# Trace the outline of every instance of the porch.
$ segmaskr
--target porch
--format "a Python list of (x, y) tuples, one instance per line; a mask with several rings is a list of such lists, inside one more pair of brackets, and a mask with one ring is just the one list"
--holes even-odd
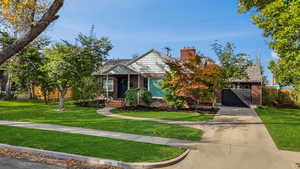
[(114, 67), (113, 67), (107, 71), (102, 73), (101, 76), (102, 82), (104, 89), (106, 99), (109, 100), (112, 105), (112, 107), (121, 107), (124, 103), (125, 94), (127, 90), (132, 89), (141, 88), (145, 88), (149, 90), (154, 98), (161, 98), (163, 97), (163, 93), (161, 88), (159, 85), (159, 81), (161, 81), (164, 76), (164, 74), (154, 74), (140, 73), (133, 70), (124, 65), (118, 65)]

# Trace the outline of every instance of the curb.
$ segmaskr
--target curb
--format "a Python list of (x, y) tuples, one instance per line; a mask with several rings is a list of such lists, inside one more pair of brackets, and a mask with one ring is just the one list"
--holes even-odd
[(95, 165), (107, 165), (115, 167), (130, 169), (146, 169), (155, 168), (166, 167), (177, 163), (184, 159), (189, 153), (191, 151), (188, 149), (182, 154), (176, 158), (161, 162), (149, 163), (132, 163), (113, 160), (100, 158), (92, 157), (85, 156), (72, 154), (59, 152), (44, 150), (26, 147), (19, 146), (15, 146), (4, 144), (0, 144), (0, 148), (16, 151), (21, 152), (27, 152), (35, 154), (39, 154), (47, 156), (50, 156), (58, 159), (67, 160), (74, 160)]

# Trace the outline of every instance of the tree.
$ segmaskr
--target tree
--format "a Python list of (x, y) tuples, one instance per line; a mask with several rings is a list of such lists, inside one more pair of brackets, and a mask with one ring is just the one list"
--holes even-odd
[[(93, 28), (92, 28), (90, 37), (81, 33), (78, 36), (77, 41), (79, 42), (79, 46), (76, 47), (79, 49), (79, 53), (76, 55), (76, 59), (72, 60), (72, 64), (76, 65), (76, 71), (77, 77), (73, 87), (77, 88), (77, 89), (80, 94), (80, 99), (83, 99), (84, 93), (88, 83), (86, 83), (87, 80), (90, 82), (95, 82), (95, 81), (91, 79), (86, 79), (92, 76), (90, 75), (97, 70), (103, 63), (106, 59), (106, 57), (111, 49), (112, 49), (112, 45), (108, 38), (103, 37), (99, 39), (93, 36)], [(68, 44), (72, 46), (69, 42)]]
[[(300, 0), (266, 0), (262, 1), (254, 0), (240, 0), (239, 8), (239, 12), (244, 13), (249, 12), (253, 13), (252, 19), (255, 24), (260, 28), (264, 30), (263, 36), (268, 37), (270, 46), (278, 55), (280, 59), (281, 64), (278, 66), (288, 67), (289, 71), (288, 72), (290, 76), (295, 78), (300, 76), (300, 68), (299, 70), (300, 63), (299, 59), (300, 53), (300, 43), (299, 45), (300, 37)], [(293, 84), (298, 84), (297, 79), (293, 80)]]
[(243, 53), (235, 53), (235, 48), (233, 44), (229, 42), (228, 41), (225, 46), (217, 42), (212, 45), (212, 47), (214, 51), (218, 57), (220, 64), (222, 68), (222, 74), (224, 85), (223, 87), (227, 87), (230, 81), (230, 79), (240, 79), (247, 78), (246, 70), (251, 64), (252, 66), (252, 60), (250, 59), (249, 58), (247, 54)]
[(162, 89), (164, 92), (164, 98), (168, 103), (168, 104), (174, 108), (178, 109), (182, 109), (184, 106), (185, 97), (176, 95), (175, 92), (175, 91), (179, 89), (179, 87), (177, 83), (175, 84), (171, 84), (170, 81), (174, 78), (174, 74), (170, 72), (167, 72), (165, 77), (160, 83), (161, 87), (162, 85)]
[(0, 16), (1, 24), (2, 26), (11, 27), (11, 26), (15, 28), (14, 33), (20, 30), (24, 32), (21, 37), (17, 39), (11, 44), (4, 48), (0, 52), (0, 65), (2, 64), (10, 58), (15, 55), (23, 49), (35, 39), (54, 21), (60, 17), (57, 14), (64, 3), (64, 0), (53, 0), (53, 3), (49, 0), (28, 0), (24, 1), (16, 0), (1, 0), (0, 12), (1, 12)]
[(166, 62), (170, 69), (168, 78), (164, 80), (161, 84), (163, 85), (163, 89), (168, 89), (165, 91), (172, 94), (176, 101), (181, 98), (185, 98), (185, 100), (191, 100), (194, 104), (198, 104), (204, 101), (208, 100), (213, 101), (213, 107), (216, 101), (216, 97), (215, 92), (219, 88), (222, 81), (222, 68), (216, 64), (210, 59), (202, 55), (192, 55), (186, 60), (170, 60)]
[(33, 41), (33, 42), (17, 55), (17, 61), (12, 63), (12, 70), (14, 74), (13, 80), (16, 86), (19, 91), (28, 91), (29, 97), (31, 99), (33, 99), (33, 86), (40, 86), (42, 87), (43, 85), (41, 85), (41, 80), (42, 80), (44, 85), (44, 79), (43, 81), (41, 78), (47, 75), (42, 71), (42, 67), (45, 62), (45, 59), (42, 52), (50, 43), (49, 39), (45, 38), (39, 38)]
[(291, 84), (293, 79), (291, 78), (293, 77), (289, 76), (289, 70), (284, 64), (279, 61), (278, 62), (272, 61), (271, 60), (268, 68), (272, 71), (270, 72), (272, 72), (277, 84), (279, 85), (280, 89), (283, 87), (287, 86)]
[(70, 45), (63, 43), (57, 43), (51, 48), (46, 50), (45, 53), (46, 57), (49, 61), (45, 64), (44, 69), (48, 74), (49, 77), (52, 81), (53, 86), (55, 86), (59, 92), (59, 108), (60, 110), (64, 110), (65, 106), (64, 107), (65, 95), (67, 91), (74, 83), (74, 81), (78, 80), (76, 67), (78, 66), (74, 60), (77, 60), (79, 50), (76, 46)]

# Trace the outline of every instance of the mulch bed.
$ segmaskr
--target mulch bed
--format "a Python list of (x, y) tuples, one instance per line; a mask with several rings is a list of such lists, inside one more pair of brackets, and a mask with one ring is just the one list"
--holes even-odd
[(91, 101), (82, 101), (74, 103), (76, 106), (83, 107), (88, 107), (101, 108), (105, 107), (105, 101), (103, 100), (95, 100)]
[(36, 154), (25, 152), (19, 152), (11, 150), (5, 149), (0, 149), (0, 156), (3, 157), (9, 157), (13, 158), (26, 160), (32, 162), (36, 162), (45, 164), (49, 165), (53, 165), (61, 167), (65, 167), (69, 169), (120, 169), (122, 168), (111, 167), (113, 166), (99, 165), (93, 165), (88, 163), (84, 163), (76, 160), (67, 160), (59, 159), (49, 156), (42, 155), (40, 154)]
[(124, 106), (126, 107), (117, 108), (121, 110), (134, 111), (142, 111), (146, 112), (155, 111), (172, 112), (177, 112), (194, 113), (211, 114), (215, 114), (217, 113), (219, 109), (218, 108), (206, 107), (193, 108), (175, 109), (170, 108), (166, 107), (156, 107), (138, 106)]

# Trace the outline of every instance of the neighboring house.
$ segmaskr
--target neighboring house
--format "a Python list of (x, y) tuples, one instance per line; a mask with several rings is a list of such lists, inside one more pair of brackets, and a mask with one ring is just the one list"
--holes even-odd
[[(0, 93), (5, 93), (6, 84), (7, 80), (7, 77), (5, 75), (5, 69), (0, 68)], [(44, 99), (42, 95), (42, 93), (40, 87), (36, 86), (34, 86), (33, 94), (33, 98), (35, 99), (42, 100)], [(53, 91), (54, 92), (49, 93), (48, 99), (51, 100), (58, 100), (59, 98), (59, 94), (57, 90)], [(66, 94), (65, 97), (67, 99), (71, 99), (72, 97), (72, 91), (73, 90), (69, 89)], [(25, 99), (30, 98), (25, 94), (20, 94), (16, 97), (19, 98)]]
[[(157, 83), (164, 78), (166, 71), (168, 71), (168, 67), (165, 63), (165, 61), (172, 58), (152, 49), (143, 55), (130, 59), (107, 60), (103, 67), (93, 74), (93, 75), (102, 77), (105, 90), (106, 91), (105, 96), (111, 100), (113, 106), (118, 105), (118, 103), (122, 104), (122, 100), (125, 96), (126, 91), (131, 88), (145, 88), (152, 93), (153, 98), (159, 99), (163, 98), (163, 91)], [(219, 93), (218, 102), (222, 103), (229, 106), (241, 106), (260, 105), (262, 97), (262, 72), (259, 65), (255, 65), (248, 68), (247, 73), (249, 78), (238, 80), (231, 80), (233, 88), (229, 89), (224, 89), (223, 92)], [(196, 54), (196, 49), (193, 47), (186, 47), (181, 50), (181, 59), (185, 59), (192, 54)]]
[[(39, 100), (44, 100), (44, 97), (40, 86), (34, 86), (33, 89), (33, 98)], [(59, 93), (57, 89), (54, 90), (48, 94), (47, 99), (51, 101), (54, 100), (59, 100)], [(72, 88), (68, 89), (65, 95), (65, 99), (72, 99), (73, 95), (72, 89), (70, 89)]]

